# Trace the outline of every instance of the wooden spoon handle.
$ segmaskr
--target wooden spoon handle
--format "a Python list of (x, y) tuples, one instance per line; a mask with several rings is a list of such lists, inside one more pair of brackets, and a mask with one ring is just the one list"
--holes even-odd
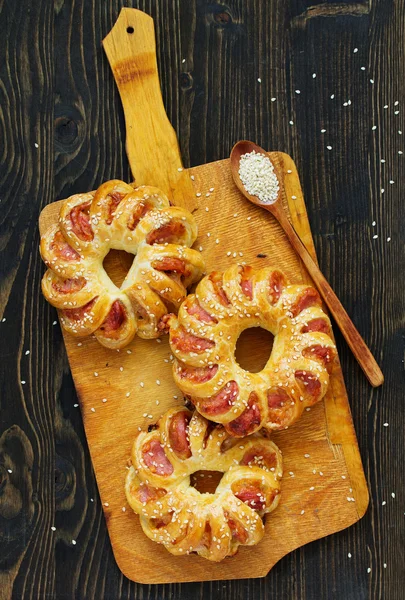
[(354, 325), (340, 301), (323, 275), (320, 270), (311, 257), (284, 213), (273, 208), (270, 212), (276, 217), (283, 229), (293, 247), (300, 257), (316, 285), (322, 297), (334, 318), (351, 350), (372, 386), (377, 387), (383, 384), (384, 377), (382, 372), (368, 347)]
[(124, 111), (126, 127), (126, 149), (133, 176), (138, 185), (153, 185), (164, 191), (174, 203), (191, 209), (195, 207), (195, 195), (189, 175), (183, 168), (177, 137), (165, 111), (160, 86), (157, 64), (154, 25), (152, 17), (139, 10), (130, 8), (122, 8), (115, 25), (103, 41), (103, 46), (112, 70), (120, 95)]

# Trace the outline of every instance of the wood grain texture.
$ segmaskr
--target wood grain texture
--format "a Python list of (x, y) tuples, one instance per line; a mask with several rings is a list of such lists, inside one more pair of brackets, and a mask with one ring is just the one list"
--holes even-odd
[[(20, 535), (17, 521), (1, 520), (0, 598), (120, 598), (165, 600), (282, 598), (297, 599), (401, 600), (405, 584), (403, 503), (405, 494), (403, 473), (404, 373), (404, 205), (400, 187), (404, 179), (403, 151), (405, 62), (403, 42), (404, 2), (378, 1), (327, 3), (293, 0), (230, 0), (223, 4), (201, 0), (110, 0), (9, 1), (0, 2), (0, 52), (2, 156), (1, 167), (1, 318), (1, 381), (1, 434), (13, 427), (17, 438), (13, 461), (27, 474), (14, 480), (24, 499)], [(35, 225), (41, 208), (55, 199), (95, 187), (112, 176), (130, 179), (124, 144), (125, 125), (118, 92), (100, 44), (123, 6), (135, 6), (155, 17), (158, 59), (164, 102), (179, 139), (185, 165), (196, 165), (226, 157), (236, 139), (247, 138), (292, 154), (298, 166), (321, 267), (383, 368), (385, 385), (372, 391), (338, 333), (337, 340), (371, 495), (371, 505), (365, 517), (351, 529), (309, 545), (283, 558), (263, 580), (144, 586), (131, 583), (120, 574), (113, 557), (96, 488), (76, 398), (58, 326), (52, 326), (57, 314), (42, 300), (38, 286), (44, 269), (37, 253), (38, 235)], [(3, 466), (1, 494), (13, 475)]]
[[(234, 559), (214, 564), (195, 556), (175, 557), (146, 538), (135, 515), (127, 504), (124, 492), (126, 466), (134, 440), (140, 428), (144, 430), (156, 422), (165, 411), (182, 403), (182, 398), (173, 381), (171, 373), (170, 348), (166, 337), (153, 342), (137, 338), (125, 349), (114, 353), (90, 338), (81, 340), (64, 333), (65, 344), (77, 392), (94, 469), (115, 557), (122, 572), (132, 580), (145, 583), (158, 583), (263, 577), (280, 558), (297, 547), (350, 526), (364, 515), (368, 504), (368, 493), (340, 365), (336, 364), (331, 377), (330, 387), (323, 403), (315, 407), (290, 429), (272, 436), (283, 453), (285, 476), (282, 483), (282, 498), (278, 510), (266, 519), (266, 535), (258, 547), (240, 550)], [(194, 192), (189, 201), (192, 208), (197, 193), (202, 194), (194, 211), (199, 231), (195, 247), (200, 248), (208, 271), (225, 269), (234, 262), (260, 267), (275, 265), (283, 270), (292, 283), (313, 283), (278, 222), (263, 210), (246, 201), (233, 183), (229, 159), (193, 168), (185, 175), (193, 177)], [(281, 203), (315, 258), (305, 205), (296, 168), (288, 154), (271, 153), (269, 158), (277, 164), (284, 191)], [(40, 217), (40, 234), (58, 221), (61, 202), (46, 206)], [(106, 267), (113, 280), (123, 281), (129, 268), (117, 252)], [(245, 356), (256, 368), (262, 353), (257, 339), (252, 339)], [(155, 109), (154, 119), (158, 126), (161, 114)]]

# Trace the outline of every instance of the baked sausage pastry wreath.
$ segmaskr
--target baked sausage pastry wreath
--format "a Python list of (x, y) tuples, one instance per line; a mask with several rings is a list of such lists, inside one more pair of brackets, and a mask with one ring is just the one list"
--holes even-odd
[[(196, 412), (192, 413), (183, 407), (168, 410), (161, 418), (155, 430), (139, 433), (132, 450), (132, 465), (127, 473), (125, 489), (128, 503), (139, 516), (143, 530), (150, 539), (165, 546), (174, 555), (185, 555), (194, 552), (212, 561), (219, 561), (236, 553), (240, 545), (252, 546), (258, 543), (264, 535), (263, 516), (276, 508), (280, 498), (280, 479), (282, 475), (282, 460), (280, 452), (273, 442), (258, 434), (243, 440), (237, 440), (229, 436), (222, 426), (215, 426)], [(190, 475), (199, 470), (216, 470), (224, 474), (214, 494), (200, 492), (190, 485)]]
[[(101, 344), (110, 348), (121, 348), (130, 342), (136, 333), (144, 339), (159, 337), (158, 322), (170, 309), (176, 311), (186, 295), (186, 288), (201, 277), (204, 265), (200, 252), (189, 249), (197, 237), (197, 227), (193, 216), (186, 209), (171, 206), (166, 196), (158, 188), (143, 186), (136, 188), (117, 179), (102, 184), (96, 192), (71, 196), (63, 203), (58, 224), (49, 228), (41, 239), (40, 252), (48, 268), (42, 280), (42, 290), (47, 300), (60, 310), (62, 326), (73, 335), (86, 336), (93, 333)], [(124, 250), (135, 255), (133, 263), (120, 288), (114, 285), (103, 268), (103, 261), (110, 249)]]
[[(305, 407), (313, 405), (323, 397), (328, 387), (329, 375), (336, 353), (336, 348), (330, 336), (330, 321), (322, 309), (320, 297), (315, 289), (307, 285), (290, 285), (282, 271), (270, 268), (255, 270), (251, 267), (234, 265), (222, 273), (214, 272), (200, 281), (194, 294), (188, 296), (180, 308), (178, 318), (170, 316), (165, 320), (170, 326), (170, 344), (176, 359), (173, 366), (175, 383), (203, 416), (224, 425), (230, 435), (240, 437), (250, 434), (263, 427), (272, 430), (285, 429), (300, 417)], [(244, 371), (235, 360), (234, 352), (237, 339), (244, 329), (259, 326), (269, 331), (275, 336), (270, 358), (262, 371), (255, 373)]]

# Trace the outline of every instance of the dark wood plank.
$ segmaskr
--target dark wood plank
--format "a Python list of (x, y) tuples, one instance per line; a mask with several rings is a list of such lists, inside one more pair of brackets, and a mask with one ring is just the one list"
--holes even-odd
[[(0, 598), (197, 598), (385, 599), (396, 600), (404, 597), (404, 484), (402, 458), (404, 450), (403, 372), (405, 295), (402, 283), (404, 258), (404, 206), (401, 193), (404, 170), (403, 142), (404, 62), (403, 33), (405, 2), (344, 2), (233, 0), (223, 4), (201, 0), (110, 0), (44, 0), (0, 1), (0, 25), (3, 42), (0, 46), (0, 110), (4, 149), (1, 164), (1, 263), (0, 328), (2, 344), (0, 426)], [(124, 123), (119, 98), (100, 43), (123, 5), (143, 9), (155, 18), (161, 81), (167, 113), (178, 133), (186, 166), (226, 157), (234, 141), (245, 136), (266, 147), (291, 153), (298, 164), (321, 267), (382, 365), (387, 380), (382, 389), (371, 390), (338, 333), (339, 348), (371, 494), (371, 505), (365, 519), (350, 529), (307, 546), (284, 558), (264, 580), (144, 587), (125, 580), (115, 565), (102, 514), (76, 398), (54, 312), (42, 299), (39, 286), (43, 268), (37, 252), (38, 238), (36, 223), (41, 207), (56, 198), (93, 187), (112, 177), (130, 178), (123, 141)]]

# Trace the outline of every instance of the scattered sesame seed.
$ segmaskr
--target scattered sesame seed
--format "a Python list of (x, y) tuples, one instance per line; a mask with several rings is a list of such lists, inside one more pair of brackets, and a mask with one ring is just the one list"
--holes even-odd
[(300, 90), (295, 90), (296, 95), (297, 94), (300, 94), (301, 93)]
[(332, 99), (336, 98), (335, 97), (335, 95), (333, 94), (329, 97)]
[(140, 382), (140, 387), (144, 388), (142, 387), (144, 387), (144, 382)]
[(291, 119), (289, 122), (290, 125), (293, 125), (294, 123)]
[(395, 498), (396, 497), (394, 492), (391, 493), (392, 498)]
[(374, 84), (374, 80), (372, 79), (370, 79), (370, 83), (373, 84)]
[(377, 239), (378, 237), (378, 236), (376, 233), (373, 237), (373, 239)]
[(26, 381), (25, 380), (21, 380), (21, 384), (24, 384), (22, 385), (26, 384)]
[(12, 469), (7, 469), (8, 473), (12, 474), (13, 470), (12, 472)]
[(302, 515), (306, 512), (304, 511), (306, 510), (302, 509), (300, 514)]
[(385, 568), (387, 568), (387, 563), (384, 563), (383, 566)]
[(122, 507), (122, 512), (126, 512), (126, 507)]
[(328, 144), (327, 148), (328, 150), (332, 150), (332, 146), (329, 146)]
[(369, 566), (367, 569), (367, 573), (370, 573), (371, 572), (371, 568)]
[(178, 170), (178, 172), (182, 172), (183, 170), (184, 169), (180, 167), (176, 170)]
[(184, 64), (186, 61), (187, 60), (183, 58), (182, 60), (182, 64)]
[(373, 221), (372, 224), (373, 228), (376, 224), (376, 221)]
[(106, 502), (103, 504), (107, 507), (110, 505), (108, 504), (110, 503)]
[(92, 412), (96, 412), (96, 410), (93, 406), (91, 409)]
[(315, 79), (317, 75), (315, 74), (317, 73), (313, 73), (312, 76), (313, 79)]
[(276, 100), (275, 96), (274, 98), (273, 96), (271, 99), (271, 102), (275, 102)]
[(367, 68), (363, 66), (362, 65), (361, 70), (365, 71), (366, 69)]
[(98, 377), (99, 373), (98, 375), (98, 372), (94, 372), (94, 376), (97, 377)]
[(55, 526), (51, 526), (51, 530), (54, 531), (56, 531), (56, 527)]
[(25, 355), (29, 355), (30, 354), (30, 350), (26, 350)]
[(72, 544), (75, 545), (76, 545), (77, 541), (76, 543), (76, 540), (72, 540)]
[(351, 559), (352, 555), (349, 551), (348, 556), (349, 559), (350, 557)]
[(34, 144), (35, 148), (39, 148), (39, 147), (38, 143), (35, 142)]
[(326, 129), (321, 129), (321, 133), (325, 133), (326, 131)]
[(310, 454), (304, 454), (305, 459), (306, 458), (309, 458), (310, 456)]
[(261, 78), (258, 78), (257, 80), (260, 84), (262, 82)]
[(358, 48), (356, 48), (358, 47), (354, 48), (353, 53), (357, 53), (358, 52)]
[(104, 403), (108, 402), (107, 401), (107, 398), (103, 398), (102, 401)]
[(387, 237), (387, 240), (385, 241), (390, 242), (391, 241), (391, 237)]
[[(53, 321), (52, 325), (55, 326), (57, 323), (57, 321)], [(6, 320), (4, 317), (3, 322)]]
[(161, 385), (161, 383), (159, 379), (157, 379), (156, 382), (157, 385)]
[(377, 129), (377, 126), (375, 125), (373, 125), (372, 128), (373, 131)]
[(388, 424), (387, 422), (383, 424), (384, 427), (388, 427), (389, 426), (389, 422)]
[(75, 407), (78, 407), (80, 405), (76, 403), (77, 404), (72, 405)]

